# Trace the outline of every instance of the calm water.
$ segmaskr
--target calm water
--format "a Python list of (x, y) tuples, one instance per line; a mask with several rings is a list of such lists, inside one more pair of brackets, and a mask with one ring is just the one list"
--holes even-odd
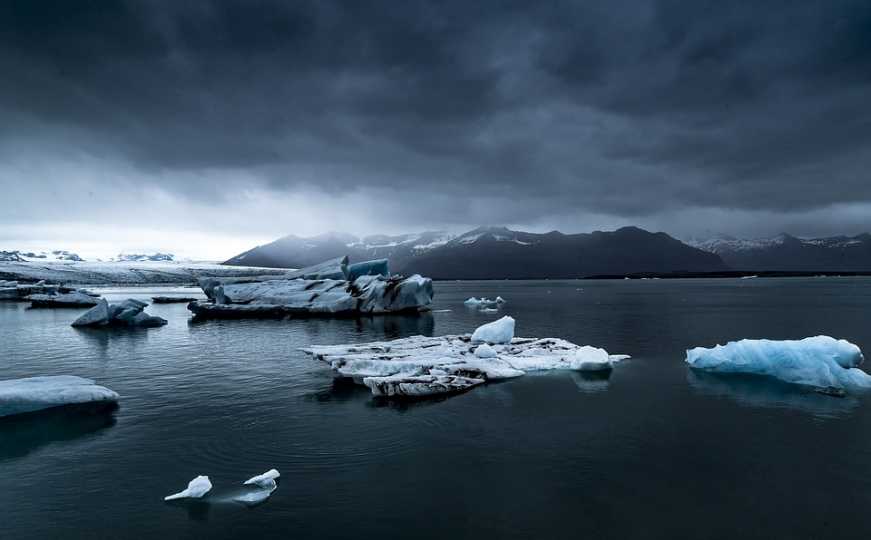
[[(683, 365), (685, 348), (747, 337), (798, 338), (821, 333), (846, 338), (871, 352), (871, 279), (755, 280), (470, 282), (436, 283), (435, 313), (417, 318), (379, 318), (363, 321), (219, 321), (191, 324), (184, 304), (151, 306), (148, 311), (169, 320), (167, 327), (138, 331), (77, 330), (68, 326), (79, 310), (28, 310), (21, 304), (0, 303), (0, 379), (45, 374), (74, 374), (93, 378), (123, 395), (120, 409), (113, 414), (86, 416), (53, 415), (26, 422), (0, 422), (0, 538), (636, 538), (869, 538), (871, 529), (871, 396), (841, 399), (805, 393), (775, 383), (747, 378), (699, 377)], [(467, 332), (497, 316), (466, 310), (461, 301), (470, 295), (507, 298), (503, 312), (517, 318), (517, 335), (559, 337), (633, 355), (606, 380), (589, 380), (568, 372), (526, 376), (441, 401), (399, 406), (374, 402), (367, 390), (334, 383), (329, 370), (296, 350), (301, 346)], [(242, 480), (275, 466), (282, 474), (280, 486), (268, 502), (253, 509), (222, 501)], [(212, 503), (170, 505), (161, 500), (201, 473), (213, 481)], [(102, 290), (109, 299), (150, 297), (157, 289)]]

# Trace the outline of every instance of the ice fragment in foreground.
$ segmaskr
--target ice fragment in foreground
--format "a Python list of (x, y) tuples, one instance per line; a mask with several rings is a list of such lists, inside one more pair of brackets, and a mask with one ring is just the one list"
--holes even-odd
[(198, 476), (191, 480), (186, 489), (180, 492), (168, 496), (164, 498), (165, 501), (188, 498), (201, 498), (213, 488), (208, 476)]
[(280, 478), (280, 473), (275, 469), (270, 469), (270, 470), (260, 475), (255, 476), (249, 479), (244, 482), (245, 485), (249, 485), (254, 484), (263, 487), (268, 487), (274, 484), (275, 479)]

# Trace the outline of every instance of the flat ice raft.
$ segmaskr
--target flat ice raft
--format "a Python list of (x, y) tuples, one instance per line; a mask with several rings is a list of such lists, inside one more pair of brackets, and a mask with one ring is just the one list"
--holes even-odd
[(871, 388), (871, 376), (858, 368), (865, 360), (859, 347), (845, 340), (839, 340), (826, 336), (817, 336), (798, 340), (775, 341), (771, 340), (743, 340), (709, 348), (698, 347), (687, 351), (686, 362), (693, 368), (722, 373), (747, 373), (774, 377), (788, 383), (808, 386), (824, 393), (842, 395), (850, 390)]
[(475, 340), (469, 335), (449, 335), (438, 337), (415, 336), (391, 341), (329, 346), (314, 346), (302, 350), (318, 359), (328, 363), (339, 376), (351, 378), (368, 387), (375, 396), (398, 397), (420, 397), (461, 392), (490, 381), (517, 377), (531, 371), (563, 369), (567, 370), (600, 371), (611, 369), (614, 363), (628, 357), (624, 355), (610, 355), (604, 349), (578, 345), (559, 338), (516, 338), (509, 336), (495, 344)]
[(116, 403), (119, 398), (117, 393), (105, 387), (97, 385), (94, 381), (76, 376), (43, 376), (27, 378), (6, 380), (0, 381), (0, 417), (33, 412), (56, 407), (89, 404), (101, 404), (110, 405)]

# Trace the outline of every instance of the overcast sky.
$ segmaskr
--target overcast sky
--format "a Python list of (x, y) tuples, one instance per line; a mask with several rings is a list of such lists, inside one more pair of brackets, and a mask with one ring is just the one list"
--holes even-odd
[(871, 3), (866, 0), (489, 2), (171, 1), (133, 2), (5, 0), (0, 7), (0, 249), (66, 248), (88, 253), (162, 249), (194, 257), (224, 258), (287, 233), (307, 235), (334, 230), (359, 234), (469, 228), (482, 224), (503, 224), (528, 230), (578, 232), (633, 224), (686, 237), (721, 233), (759, 237), (785, 231), (805, 236), (871, 231)]

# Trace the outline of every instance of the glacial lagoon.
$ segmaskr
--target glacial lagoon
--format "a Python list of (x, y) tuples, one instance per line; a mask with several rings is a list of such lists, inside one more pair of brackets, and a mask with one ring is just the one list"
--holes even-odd
[[(185, 304), (149, 305), (148, 312), (169, 321), (164, 327), (132, 330), (70, 328), (79, 310), (27, 309), (24, 303), (0, 303), (0, 379), (45, 375), (80, 375), (120, 393), (120, 408), (94, 415), (61, 410), (25, 419), (7, 418), (0, 422), (0, 538), (48, 537), (61, 531), (68, 538), (134, 537), (197, 538), (579, 538), (671, 537), (676, 538), (866, 538), (871, 536), (871, 430), (871, 395), (828, 396), (753, 376), (724, 376), (690, 370), (684, 362), (686, 349), (746, 338), (795, 339), (822, 334), (848, 340), (871, 352), (871, 278), (773, 279), (436, 282), (433, 312), (419, 316), (390, 316), (345, 320), (217, 320), (193, 322)], [(633, 356), (608, 373), (548, 372), (485, 385), (458, 396), (414, 402), (377, 401), (365, 387), (336, 381), (327, 366), (299, 351), (302, 347), (464, 333), (506, 314), (517, 320), (516, 336), (550, 336)], [(265, 503), (250, 507), (231, 501), (243, 480), (275, 467), (282, 473), (277, 488)], [(110, 302), (161, 295), (197, 296), (194, 288), (97, 288)], [(215, 488), (200, 501), (162, 501), (197, 475), (208, 475)], [(471, 296), (506, 299), (496, 313), (471, 309), (462, 303)]]

